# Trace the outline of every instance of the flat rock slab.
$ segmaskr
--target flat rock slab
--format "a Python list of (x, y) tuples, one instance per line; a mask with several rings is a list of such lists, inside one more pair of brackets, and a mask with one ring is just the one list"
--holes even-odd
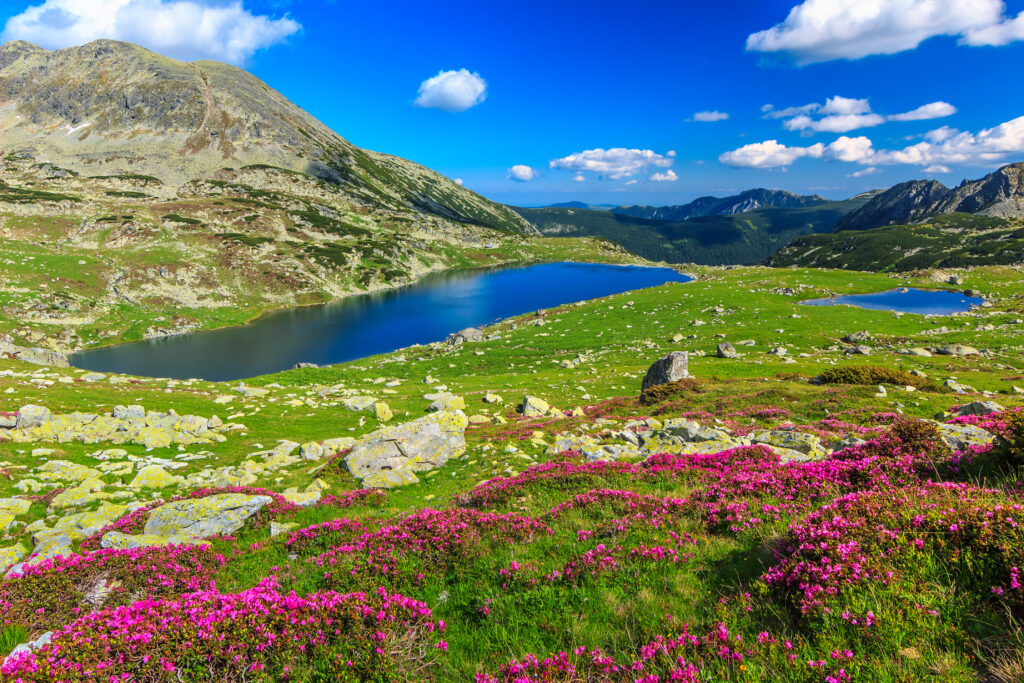
[(242, 528), (246, 521), (274, 500), (268, 496), (252, 496), (240, 494), (219, 494), (199, 499), (178, 501), (166, 504), (151, 511), (143, 534), (167, 537), (207, 538), (211, 536), (232, 534)]

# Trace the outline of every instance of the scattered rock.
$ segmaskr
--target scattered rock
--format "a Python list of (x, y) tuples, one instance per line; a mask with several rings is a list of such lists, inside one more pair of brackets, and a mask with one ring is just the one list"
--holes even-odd
[(739, 355), (731, 343), (727, 342), (723, 342), (718, 345), (716, 351), (717, 357), (732, 359), (739, 358)]
[(960, 416), (965, 416), (976, 415), (983, 416), (1002, 412), (1006, 409), (997, 403), (990, 401), (975, 401), (962, 406), (956, 411), (955, 415)]
[(549, 411), (551, 407), (547, 402), (539, 398), (528, 395), (526, 395), (519, 407), (519, 411), (525, 416), (530, 417), (540, 417), (546, 415)]
[(362, 482), (364, 488), (389, 488), (419, 481), (414, 473), (429, 471), (444, 465), (448, 459), (462, 454), (465, 449), (465, 430), (468, 424), (465, 414), (460, 411), (441, 411), (434, 414), (397, 426), (380, 429), (358, 440), (345, 458), (345, 463), (350, 473)]
[(857, 332), (849, 333), (842, 338), (842, 341), (852, 344), (860, 344), (871, 339), (872, 335), (867, 331), (859, 331)]
[(206, 538), (216, 535), (229, 535), (241, 529), (245, 522), (274, 500), (268, 496), (252, 496), (240, 494), (218, 494), (199, 499), (176, 501), (157, 507), (151, 511), (144, 529), (144, 534), (168, 537), (181, 536), (196, 538)]
[(967, 356), (980, 355), (980, 352), (976, 348), (962, 344), (957, 343), (953, 344), (947, 344), (940, 346), (935, 349), (935, 353), (940, 355), (959, 356)]
[(650, 387), (675, 382), (681, 379), (689, 377), (688, 366), (689, 353), (676, 351), (671, 353), (656, 361), (650, 366), (642, 381), (641, 390), (644, 391)]

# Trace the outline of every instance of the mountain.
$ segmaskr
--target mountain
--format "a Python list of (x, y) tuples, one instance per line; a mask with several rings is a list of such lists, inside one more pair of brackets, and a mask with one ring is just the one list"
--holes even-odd
[(679, 221), (663, 221), (630, 216), (615, 212), (568, 208), (515, 208), (545, 235), (600, 237), (614, 242), (633, 253), (651, 260), (675, 263), (696, 263), (714, 265), (760, 263), (780, 247), (797, 237), (813, 233), (829, 232), (843, 215), (869, 201), (874, 194), (866, 193), (841, 202), (829, 202), (811, 207), (761, 209), (732, 215), (701, 216)]
[(953, 190), (934, 180), (917, 180), (900, 183), (882, 193), (866, 205), (844, 217), (836, 227), (836, 231), (869, 229), (889, 225), (921, 222), (933, 216), (954, 213), (966, 213), (1009, 218), (1024, 218), (1024, 163), (1006, 165), (978, 180), (966, 180)]
[(933, 267), (1014, 264), (1024, 261), (1024, 162), (1004, 166), (980, 179), (963, 181), (958, 187), (950, 189), (935, 181), (916, 180), (899, 184), (879, 194), (866, 204), (841, 219), (832, 234), (801, 237), (777, 252), (767, 261), (772, 265), (841, 268), (854, 270), (899, 271)]
[(0, 141), (6, 151), (27, 150), (37, 158), (81, 174), (112, 175), (128, 173), (152, 176), (172, 186), (211, 176), (225, 168), (267, 165), (301, 173), (339, 187), (354, 200), (368, 206), (418, 210), (453, 220), (510, 231), (533, 232), (518, 214), (408, 160), (357, 148), (252, 75), (236, 67), (209, 61), (182, 63), (129, 43), (100, 40), (81, 46), (51, 52), (21, 40), (0, 46)]
[(745, 191), (737, 195), (720, 198), (709, 196), (699, 198), (685, 205), (655, 207), (649, 206), (621, 206), (611, 209), (616, 213), (633, 217), (657, 220), (674, 221), (686, 220), (697, 217), (731, 215), (767, 208), (797, 208), (821, 205), (830, 201), (820, 195), (797, 195), (787, 191), (758, 188)]

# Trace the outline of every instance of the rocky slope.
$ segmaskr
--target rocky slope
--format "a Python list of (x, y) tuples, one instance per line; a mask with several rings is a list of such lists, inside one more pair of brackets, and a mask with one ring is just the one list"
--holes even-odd
[(640, 218), (656, 220), (676, 221), (705, 216), (725, 216), (748, 212), (765, 208), (795, 208), (816, 206), (830, 202), (820, 195), (797, 195), (787, 191), (757, 188), (745, 191), (737, 195), (720, 198), (711, 196), (701, 197), (685, 205), (655, 207), (651, 206), (622, 206), (611, 209), (614, 213)]
[(1024, 163), (1015, 163), (1003, 167), (977, 180), (964, 180), (958, 188), (950, 189), (938, 181), (918, 180), (901, 183), (882, 193), (859, 209), (851, 212), (837, 223), (836, 230), (862, 230), (897, 224), (922, 222), (933, 216), (954, 213), (967, 213), (1004, 218), (1024, 218)]
[(26, 42), (13, 42), (0, 46), (0, 143), (6, 151), (28, 150), (34, 158), (86, 175), (136, 174), (153, 176), (170, 185), (181, 186), (190, 181), (210, 177), (223, 169), (265, 164), (295, 171), (337, 186), (363, 205), (403, 210), (419, 210), (454, 220), (512, 231), (531, 232), (529, 224), (508, 208), (488, 200), (413, 162), (360, 149), (354, 146), (251, 74), (232, 66), (208, 61), (185, 63), (166, 58), (129, 43), (103, 40), (51, 52)]

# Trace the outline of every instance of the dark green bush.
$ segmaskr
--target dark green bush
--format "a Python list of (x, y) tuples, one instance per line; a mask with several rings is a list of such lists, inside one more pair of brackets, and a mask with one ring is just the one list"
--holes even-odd
[(640, 401), (641, 405), (649, 406), (658, 404), (691, 393), (704, 393), (701, 382), (693, 378), (684, 378), (675, 382), (652, 386), (641, 392)]
[(878, 366), (845, 366), (827, 369), (817, 376), (817, 382), (823, 384), (837, 384), (874, 385), (885, 384), (923, 388), (932, 386), (928, 380), (894, 368)]
[(997, 463), (1017, 467), (1024, 465), (1024, 412), (1011, 412), (1005, 418), (1006, 428), (999, 431), (991, 453), (992, 460)]

